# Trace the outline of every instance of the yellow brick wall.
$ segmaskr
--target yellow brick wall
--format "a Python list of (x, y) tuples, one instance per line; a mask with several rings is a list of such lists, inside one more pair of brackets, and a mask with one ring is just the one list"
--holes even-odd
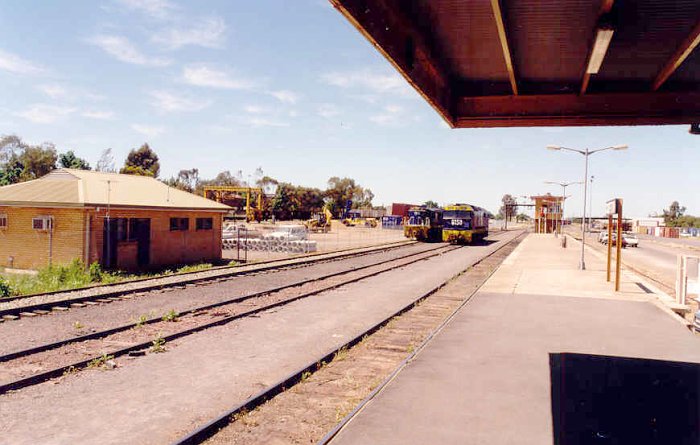
[[(150, 265), (156, 267), (178, 264), (220, 260), (222, 256), (221, 243), (222, 214), (210, 212), (110, 209), (110, 218), (147, 218), (151, 220), (151, 232)], [(90, 261), (101, 261), (103, 250), (103, 228), (107, 210), (101, 207), (100, 211), (90, 210), (91, 231), (90, 238)], [(132, 269), (136, 268), (136, 242), (126, 242), (118, 243), (117, 260), (119, 268)], [(189, 231), (170, 231), (170, 217), (189, 218)], [(213, 230), (196, 231), (196, 219), (200, 218), (213, 218)]]
[(54, 229), (51, 235), (51, 259), (53, 264), (62, 264), (67, 263), (76, 258), (82, 259), (84, 254), (84, 209), (21, 208), (0, 206), (0, 213), (8, 216), (8, 229), (0, 229), (0, 266), (24, 269), (37, 269), (49, 265), (49, 251), (50, 237), (48, 232), (33, 230), (32, 225), (32, 218), (40, 216), (54, 216)]

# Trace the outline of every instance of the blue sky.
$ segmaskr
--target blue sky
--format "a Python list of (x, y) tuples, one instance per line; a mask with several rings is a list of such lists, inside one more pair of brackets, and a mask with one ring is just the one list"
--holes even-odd
[[(544, 185), (543, 181), (577, 181), (583, 178), (583, 157), (572, 153), (546, 151), (547, 144), (595, 148), (624, 143), (631, 147), (628, 151), (599, 153), (591, 157), (590, 173), (594, 175), (593, 208), (601, 214), (606, 200), (616, 196), (625, 198), (626, 214), (643, 216), (666, 207), (675, 198), (692, 213), (700, 214), (700, 137), (688, 135), (687, 126), (643, 127), (538, 128), (449, 130), (437, 115), (349, 23), (324, 0), (265, 0), (247, 1), (103, 0), (50, 2), (22, 0), (5, 0), (0, 7), (0, 134), (16, 134), (31, 142), (52, 141), (60, 151), (71, 149), (94, 165), (103, 149), (112, 147), (119, 165), (130, 149), (148, 142), (161, 157), (161, 177), (171, 176), (181, 169), (197, 167), (205, 178), (224, 170), (243, 171), (244, 178), (259, 166), (270, 176), (293, 183), (324, 188), (329, 176), (349, 176), (376, 192), (375, 204), (436, 200), (442, 204), (463, 200), (497, 210), (504, 192), (518, 196), (560, 191), (559, 187)], [(581, 189), (572, 185), (566, 214), (581, 214)]]

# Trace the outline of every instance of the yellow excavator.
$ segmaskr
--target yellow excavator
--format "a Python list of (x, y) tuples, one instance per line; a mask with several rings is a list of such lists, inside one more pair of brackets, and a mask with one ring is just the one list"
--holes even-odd
[(328, 233), (331, 228), (332, 213), (325, 207), (322, 212), (315, 213), (312, 218), (306, 221), (305, 225), (310, 232), (323, 233)]

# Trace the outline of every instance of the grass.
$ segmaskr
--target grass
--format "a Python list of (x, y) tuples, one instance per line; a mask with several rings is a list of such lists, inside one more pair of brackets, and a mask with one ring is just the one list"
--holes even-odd
[(171, 310), (164, 315), (163, 314), (162, 320), (166, 322), (175, 322), (178, 320), (179, 314), (173, 309), (171, 309)]
[(164, 270), (159, 273), (137, 274), (128, 274), (118, 271), (112, 272), (104, 271), (96, 261), (86, 268), (82, 261), (77, 259), (65, 265), (53, 265), (40, 269), (36, 275), (26, 275), (6, 274), (6, 276), (0, 276), (0, 299), (9, 297), (73, 289), (92, 285), (116, 283), (122, 281), (147, 278), (155, 278), (174, 274), (207, 270), (214, 266), (209, 263), (204, 263), (184, 266), (174, 270)]
[(161, 334), (157, 334), (159, 335), (152, 341), (151, 352), (156, 353), (162, 353), (166, 351), (165, 346), (166, 341), (162, 336)]
[(92, 360), (88, 363), (87, 367), (91, 369), (100, 368), (104, 367), (107, 362), (114, 359), (114, 356), (112, 355), (103, 354), (103, 355)]

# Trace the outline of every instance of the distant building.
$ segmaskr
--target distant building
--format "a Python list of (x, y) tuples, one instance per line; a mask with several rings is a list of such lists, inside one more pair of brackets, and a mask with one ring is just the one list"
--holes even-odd
[(36, 269), (52, 264), (67, 263), (78, 258), (87, 264), (97, 261), (106, 268), (130, 270), (221, 259), (222, 217), (231, 207), (171, 187), (153, 178), (148, 177), (68, 169), (58, 169), (37, 180), (0, 187), (0, 266), (24, 269)]
[(556, 196), (549, 194), (544, 195), (534, 196), (529, 197), (535, 202), (534, 223), (535, 233), (554, 233), (557, 227), (557, 225), (562, 223), (562, 204), (564, 201), (565, 197), (561, 196)]

